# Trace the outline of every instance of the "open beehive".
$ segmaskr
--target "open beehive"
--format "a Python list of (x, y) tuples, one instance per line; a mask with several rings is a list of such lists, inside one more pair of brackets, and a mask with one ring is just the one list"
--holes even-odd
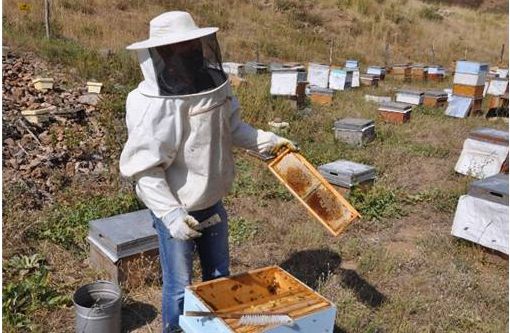
[(204, 317), (200, 318), (183, 315), (180, 319), (180, 326), (187, 332), (229, 332), (244, 333), (267, 332), (333, 332), (334, 321), (336, 312), (335, 306), (331, 302), (314, 291), (278, 266), (271, 266), (250, 271), (237, 275), (200, 283), (186, 288), (185, 295), (184, 313), (197, 310), (218, 313), (282, 313), (288, 314), (294, 321), (294, 326), (244, 326), (240, 324), (238, 319), (221, 319), (217, 317)]
[(360, 215), (320, 174), (304, 157), (297, 153), (291, 152), (287, 149), (280, 154), (267, 165), (273, 173), (306, 208), (309, 212), (325, 226), (333, 235), (337, 236), (344, 231), (349, 224)]

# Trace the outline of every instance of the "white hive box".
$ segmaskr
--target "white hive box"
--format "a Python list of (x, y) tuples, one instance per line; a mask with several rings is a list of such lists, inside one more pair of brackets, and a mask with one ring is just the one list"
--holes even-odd
[(280, 96), (297, 96), (297, 89), (299, 74), (299, 72), (292, 70), (278, 69), (280, 70), (273, 70), (271, 73), (271, 84), (270, 91), (271, 95)]
[(359, 69), (359, 64), (357, 60), (347, 60), (345, 64), (345, 66), (346, 68)]
[(454, 77), (453, 83), (455, 84), (459, 84), (471, 86), (480, 86), (485, 84), (486, 78), (486, 72), (481, 72), (477, 74), (469, 73), (455, 72)]
[(468, 116), (470, 111), (471, 106), (473, 102), (472, 98), (453, 95), (451, 95), (448, 101), (448, 105), (445, 111), (445, 115), (458, 118), (464, 118)]
[(508, 92), (508, 79), (503, 79), (497, 78), (492, 80), (491, 80), (488, 87), (487, 94), (495, 96), (501, 96)]
[(348, 75), (346, 70), (339, 68), (332, 68), (330, 72), (329, 79), (329, 85), (330, 89), (339, 90), (343, 90), (347, 89), (350, 85), (351, 84), (347, 82), (347, 75)]
[(322, 88), (328, 88), (329, 77), (329, 73), (330, 69), (328, 65), (309, 63), (307, 80), (311, 86), (316, 86)]
[(90, 81), (86, 83), (88, 84), (87, 85), (88, 93), (92, 93), (99, 94), (103, 85), (103, 84), (99, 82)]
[[(333, 333), (336, 310), (335, 305), (314, 291), (278, 266), (271, 266), (236, 275), (196, 284), (186, 288), (184, 298), (184, 315), (180, 316), (179, 324), (185, 333), (249, 333), (305, 333), (318, 332)], [(228, 313), (237, 312), (274, 312), (287, 313), (294, 321), (294, 326), (240, 326), (238, 319), (223, 319), (215, 317), (196, 317), (186, 316), (186, 311), (199, 311)]]
[[(469, 195), (462, 195), (459, 199), (451, 232), (451, 235), (468, 240), (489, 248), (508, 254), (509, 214), (509, 209), (508, 204), (506, 205), (487, 200)], [(508, 180), (506, 184), (508, 188)]]
[(477, 74), (483, 72), (487, 73), (488, 71), (489, 73), (489, 68), (488, 64), (484, 63), (462, 60), (458, 60), (456, 64), (455, 72)]
[(391, 97), (389, 96), (381, 96), (369, 95), (365, 95), (364, 97), (366, 102), (384, 103), (391, 102)]
[(223, 62), (222, 65), (223, 69), (226, 74), (233, 75), (241, 77), (245, 74), (244, 72), (244, 68), (245, 68), (244, 64), (232, 62)]
[(351, 87), (354, 88), (360, 87), (360, 71), (357, 69), (356, 69), (352, 71), (352, 74)]
[(406, 103), (409, 104), (416, 105), (420, 105), (423, 103), (424, 93), (423, 91), (407, 90), (398, 90), (396, 94), (396, 102)]
[(488, 128), (480, 128), (471, 132), (469, 136), (465, 141), (458, 161), (455, 167), (455, 171), (459, 173), (481, 179), (498, 174), (501, 170), (508, 156), (509, 149), (508, 146), (508, 132), (495, 130)]

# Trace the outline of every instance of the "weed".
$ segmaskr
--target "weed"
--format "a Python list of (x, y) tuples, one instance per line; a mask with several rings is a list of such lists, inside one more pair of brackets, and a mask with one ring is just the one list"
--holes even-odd
[(374, 220), (378, 221), (384, 218), (399, 218), (405, 215), (395, 190), (388, 189), (380, 186), (375, 186), (367, 192), (365, 192), (358, 189), (353, 190), (349, 198), (354, 206), (361, 214), (364, 219), (369, 221)]
[(242, 217), (234, 217), (229, 219), (229, 241), (234, 244), (238, 245), (253, 238), (256, 234), (258, 230), (258, 223), (260, 222), (254, 221), (250, 221)]
[(32, 322), (31, 318), (34, 311), (41, 308), (52, 308), (64, 305), (69, 304), (70, 300), (68, 296), (61, 295), (51, 286), (49, 272), (50, 271), (44, 259), (38, 253), (31, 256), (20, 255), (12, 257), (8, 260), (4, 262), (3, 272), (4, 276), (4, 284), (2, 290), (2, 301), (3, 321), (9, 324), (10, 326), (19, 330), (33, 330), (37, 327)]
[(95, 194), (88, 198), (80, 198), (77, 202), (63, 203), (59, 203), (50, 208), (48, 212), (43, 216), (42, 221), (39, 227), (32, 236), (33, 238), (47, 239), (60, 245), (67, 249), (83, 255), (86, 253), (86, 244), (85, 239), (88, 228), (88, 222), (94, 219), (102, 218), (118, 214), (130, 212), (142, 208), (141, 205), (133, 193), (118, 193), (111, 196), (106, 196)]

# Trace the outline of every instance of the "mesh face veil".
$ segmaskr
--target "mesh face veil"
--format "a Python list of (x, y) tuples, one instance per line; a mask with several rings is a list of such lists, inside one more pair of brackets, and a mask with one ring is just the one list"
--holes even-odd
[(160, 95), (165, 96), (188, 95), (210, 90), (220, 86), (227, 80), (227, 75), (223, 72), (221, 54), (215, 33), (207, 36), (174, 44), (160, 46), (148, 49), (153, 64)]

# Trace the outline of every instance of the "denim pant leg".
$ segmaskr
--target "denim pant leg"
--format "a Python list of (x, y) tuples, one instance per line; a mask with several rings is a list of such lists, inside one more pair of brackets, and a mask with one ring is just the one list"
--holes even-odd
[[(207, 215), (209, 216), (194, 216), (198, 221), (202, 221), (215, 214), (219, 214), (222, 222), (202, 230), (202, 236), (195, 240), (197, 247), (201, 265), (202, 273), (202, 280), (206, 281), (217, 278), (230, 275), (229, 270), (229, 255), (227, 214), (221, 202), (219, 202), (211, 208)], [(196, 215), (192, 211), (191, 215)]]
[(159, 240), (159, 253), (162, 272), (163, 283), (162, 300), (162, 310), (163, 332), (167, 333), (179, 327), (178, 320), (183, 311), (184, 293), (185, 287), (191, 284), (192, 272), (192, 258), (195, 245), (194, 240), (185, 241), (173, 239), (161, 220), (156, 218), (153, 214), (154, 226), (157, 231)]

